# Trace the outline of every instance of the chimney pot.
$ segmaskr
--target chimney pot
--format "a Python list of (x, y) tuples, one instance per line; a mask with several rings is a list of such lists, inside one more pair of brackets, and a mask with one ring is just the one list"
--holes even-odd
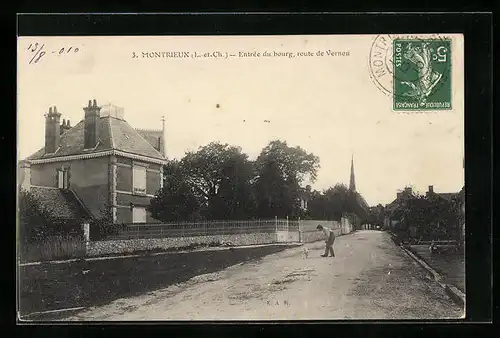
[(49, 114), (53, 113), (52, 112), (52, 107), (49, 107)]
[(54, 108), (54, 113), (57, 113), (57, 109), (55, 105)]
[(67, 127), (70, 127), (70, 121), (68, 118), (67, 123)]
[(62, 124), (64, 127), (66, 124), (66, 123), (65, 119), (63, 119)]
[(96, 99), (93, 99), (93, 106), (96, 107), (97, 105)]
[(429, 185), (428, 190), (430, 191), (428, 192), (433, 192), (433, 185)]
[(92, 106), (92, 102), (93, 101), (89, 100), (88, 105), (88, 107), (91, 107)]

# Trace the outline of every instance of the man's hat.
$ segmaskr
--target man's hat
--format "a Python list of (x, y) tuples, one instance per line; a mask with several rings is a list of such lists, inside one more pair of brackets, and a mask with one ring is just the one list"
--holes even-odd
[(320, 224), (317, 225), (317, 230), (319, 230), (323, 229), (323, 226)]

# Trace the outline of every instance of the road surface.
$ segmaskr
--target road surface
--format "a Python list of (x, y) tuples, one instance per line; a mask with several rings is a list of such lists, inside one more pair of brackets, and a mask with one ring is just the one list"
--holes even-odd
[[(135, 321), (146, 320), (277, 320), (348, 319), (417, 319), (462, 318), (465, 311), (451, 300), (440, 286), (428, 277), (425, 271), (392, 242), (388, 233), (367, 230), (336, 238), (335, 247), (336, 258), (322, 258), (324, 242), (312, 243), (267, 256), (259, 260), (235, 265), (220, 272), (195, 277), (188, 281), (136, 297), (117, 300), (107, 305), (88, 309), (64, 320)], [(309, 248), (309, 258), (304, 257), (304, 247)]]

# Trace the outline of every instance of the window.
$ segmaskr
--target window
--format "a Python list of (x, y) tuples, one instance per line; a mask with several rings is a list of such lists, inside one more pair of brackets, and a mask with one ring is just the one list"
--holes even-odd
[(57, 180), (57, 184), (59, 189), (67, 189), (69, 186), (69, 175), (68, 177), (69, 172), (68, 170), (60, 169), (58, 171)]
[(144, 194), (146, 194), (146, 167), (135, 165), (134, 164), (133, 171), (133, 193)]
[(147, 219), (147, 215), (146, 208), (144, 207), (133, 206), (133, 223), (146, 223)]

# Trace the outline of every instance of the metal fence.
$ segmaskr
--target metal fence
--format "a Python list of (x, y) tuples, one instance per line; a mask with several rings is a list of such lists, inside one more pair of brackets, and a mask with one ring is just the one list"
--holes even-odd
[(200, 236), (235, 235), (240, 234), (263, 233), (275, 233), (279, 231), (299, 231), (299, 222), (286, 219), (276, 219), (271, 220), (229, 220), (213, 221), (191, 222), (153, 223), (127, 224), (116, 235), (108, 236), (108, 240), (136, 239), (155, 238), (189, 237)]

